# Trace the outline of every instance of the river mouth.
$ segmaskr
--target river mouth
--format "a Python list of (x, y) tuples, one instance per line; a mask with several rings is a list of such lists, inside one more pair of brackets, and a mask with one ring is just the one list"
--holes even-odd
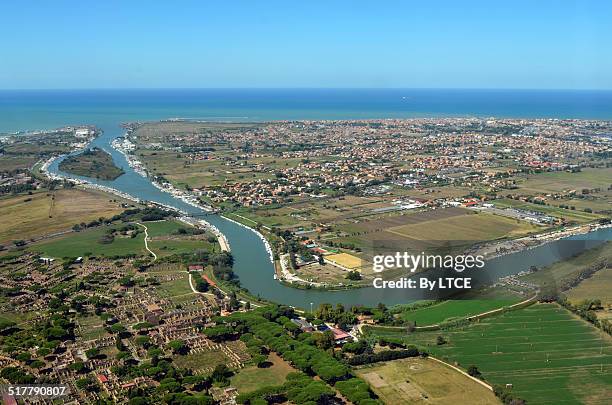
[[(122, 168), (126, 172), (116, 179), (109, 181), (70, 175), (61, 171), (58, 166), (64, 157), (56, 159), (49, 165), (48, 170), (52, 174), (74, 178), (114, 190), (142, 201), (150, 201), (176, 209), (190, 216), (203, 217), (227, 237), (234, 259), (234, 272), (239, 278), (242, 287), (248, 289), (252, 295), (274, 302), (290, 305), (301, 308), (309, 308), (323, 303), (340, 304), (348, 307), (358, 305), (375, 306), (379, 303), (390, 305), (407, 303), (422, 299), (437, 298), (422, 291), (403, 288), (378, 288), (368, 287), (338, 291), (309, 289), (297, 289), (283, 284), (274, 278), (274, 267), (264, 243), (256, 232), (216, 214), (211, 213), (187, 203), (154, 186), (149, 179), (138, 173), (130, 167), (125, 156), (112, 146), (112, 140), (124, 135), (118, 124), (102, 126), (103, 134), (90, 143), (90, 147), (98, 147), (109, 153), (117, 166)], [(528, 270), (533, 266), (542, 267), (567, 258), (598, 245), (612, 238), (612, 228), (603, 228), (587, 233), (549, 242), (528, 250), (509, 254), (489, 260), (483, 273), (479, 275), (479, 285), (489, 285), (494, 283), (500, 278)]]

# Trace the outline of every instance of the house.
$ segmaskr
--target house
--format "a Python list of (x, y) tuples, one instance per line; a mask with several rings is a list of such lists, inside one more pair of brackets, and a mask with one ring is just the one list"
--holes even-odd
[(292, 319), (291, 318), (291, 322), (295, 324), (299, 327), (302, 332), (313, 332), (314, 330), (314, 326), (304, 319), (296, 318)]
[(333, 334), (335, 343), (338, 344), (342, 344), (352, 340), (352, 337), (346, 332), (338, 328), (330, 328)]

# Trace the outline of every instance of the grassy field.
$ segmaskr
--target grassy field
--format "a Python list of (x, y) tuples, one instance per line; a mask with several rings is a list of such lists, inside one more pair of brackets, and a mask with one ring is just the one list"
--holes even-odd
[(185, 355), (178, 355), (173, 357), (173, 364), (177, 367), (182, 368), (186, 368), (194, 370), (211, 369), (220, 364), (227, 364), (232, 360), (221, 350), (206, 350), (196, 353), (192, 353)]
[(600, 299), (603, 305), (612, 306), (612, 268), (606, 268), (599, 271), (589, 278), (583, 281), (576, 287), (568, 291), (566, 295), (571, 302), (576, 303), (585, 300), (596, 299)]
[(519, 300), (473, 300), (453, 300), (445, 301), (426, 307), (413, 310), (407, 310), (400, 313), (400, 318), (416, 322), (416, 326), (425, 326), (463, 318), (500, 308), (511, 305)]
[(499, 404), (499, 401), (491, 391), (456, 371), (442, 364), (430, 359), (410, 358), (381, 363), (355, 369), (357, 375), (367, 381), (372, 389), (386, 405), (415, 404), (447, 404), (451, 405), (462, 404)]
[(389, 228), (388, 232), (402, 237), (420, 240), (431, 241), (443, 240), (446, 241), (480, 241), (498, 239), (506, 237), (515, 237), (522, 236), (537, 229), (537, 228), (523, 222), (499, 216), (481, 213), (479, 214), (467, 214), (463, 215), (431, 220), (415, 224), (411, 224)]
[(170, 298), (182, 295), (189, 294), (194, 294), (189, 284), (188, 275), (186, 272), (181, 272), (179, 278), (175, 280), (163, 282), (158, 286), (155, 287), (161, 297)]
[(212, 250), (215, 246), (208, 241), (205, 235), (192, 236), (186, 235), (178, 235), (176, 232), (180, 229), (188, 229), (192, 227), (178, 221), (170, 220), (162, 221), (146, 222), (145, 224), (148, 230), (149, 242), (149, 248), (155, 252), (160, 257), (176, 254), (189, 253), (198, 250)]
[(88, 222), (103, 217), (110, 217), (123, 211), (118, 198), (101, 192), (76, 189), (61, 189), (53, 192), (36, 192), (31, 195), (12, 196), (0, 198), (0, 243), (4, 243), (19, 239), (28, 239), (38, 236), (49, 235), (60, 231), (69, 230), (75, 223)]
[(100, 239), (107, 231), (109, 227), (104, 226), (80, 232), (76, 232), (47, 241), (31, 245), (29, 249), (44, 255), (58, 258), (67, 257), (73, 257), (93, 255), (94, 256), (105, 256), (109, 257), (127, 255), (133, 254), (146, 256), (149, 254), (144, 247), (144, 233), (139, 233), (135, 238), (125, 237), (115, 237), (112, 243), (100, 243)]
[[(438, 357), (451, 362), (457, 362), (463, 369), (475, 364), (489, 383), (498, 384), (513, 384), (512, 393), (534, 404), (604, 404), (609, 398), (609, 388), (612, 383), (612, 340), (602, 332), (555, 304), (537, 304), (525, 309), (508, 312), (502, 315), (484, 319), (477, 323), (465, 327), (442, 331), (413, 333), (409, 335), (397, 332), (392, 336), (401, 337), (408, 342), (427, 347), (430, 352)], [(440, 346), (435, 344), (437, 335), (443, 335), (448, 343)]]
[(99, 316), (95, 315), (89, 316), (79, 316), (77, 319), (77, 323), (79, 327), (80, 333), (80, 337), (84, 340), (88, 340), (97, 339), (103, 337), (110, 335), (109, 334), (104, 327), (104, 321), (101, 320)]
[(251, 392), (263, 387), (283, 384), (288, 373), (296, 371), (291, 365), (286, 362), (275, 353), (272, 353), (267, 357), (272, 366), (265, 368), (259, 368), (255, 366), (250, 366), (242, 369), (231, 378), (231, 386), (237, 388), (240, 393)]
[(599, 188), (605, 191), (610, 186), (612, 175), (612, 168), (599, 169), (585, 168), (581, 171), (576, 173), (560, 172), (543, 173), (538, 175), (530, 176), (527, 180), (520, 184), (520, 189), (538, 194), (543, 193), (552, 193), (563, 192), (569, 190), (576, 190), (579, 192), (584, 188), (592, 189)]
[(365, 252), (374, 251), (379, 253), (383, 251), (391, 252), (412, 250), (433, 252), (442, 249), (459, 251), (470, 245), (481, 241), (517, 237), (542, 229), (524, 222), (495, 215), (482, 213), (476, 214), (471, 211), (460, 208), (447, 208), (420, 212), (411, 211), (400, 214), (395, 213), (377, 217), (362, 218), (358, 221), (350, 221), (334, 224), (334, 229), (342, 234), (338, 241), (355, 244)]
[(173, 234), (180, 229), (185, 228), (191, 228), (183, 223), (178, 221), (170, 220), (165, 220), (161, 221), (146, 222), (145, 224), (148, 229), (148, 234), (150, 238), (160, 237), (161, 236), (167, 236)]

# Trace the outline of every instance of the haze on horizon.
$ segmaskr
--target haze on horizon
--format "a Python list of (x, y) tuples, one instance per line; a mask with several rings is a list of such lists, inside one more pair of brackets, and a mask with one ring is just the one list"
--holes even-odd
[(315, 1), (290, 3), (278, 1), (256, 2), (231, 0), (218, 5), (189, 0), (176, 3), (137, 1), (84, 2), (62, 0), (36, 3), (8, 2), (0, 7), (0, 42), (3, 60), (0, 66), (0, 89), (109, 88), (233, 88), (332, 87), (370, 88), (381, 87), (427, 88), (612, 89), (612, 3), (605, 1), (550, 0), (501, 2), (436, 0), (428, 2)]

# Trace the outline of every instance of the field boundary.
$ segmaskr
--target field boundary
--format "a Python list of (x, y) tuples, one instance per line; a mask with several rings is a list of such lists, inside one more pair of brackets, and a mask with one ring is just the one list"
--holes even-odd
[(430, 355), (429, 354), (428, 358), (438, 362), (458, 372), (474, 381), (488, 389), (492, 391), (493, 391), (493, 387), (489, 384), (477, 378), (470, 375), (466, 372), (455, 366), (437, 358)]

